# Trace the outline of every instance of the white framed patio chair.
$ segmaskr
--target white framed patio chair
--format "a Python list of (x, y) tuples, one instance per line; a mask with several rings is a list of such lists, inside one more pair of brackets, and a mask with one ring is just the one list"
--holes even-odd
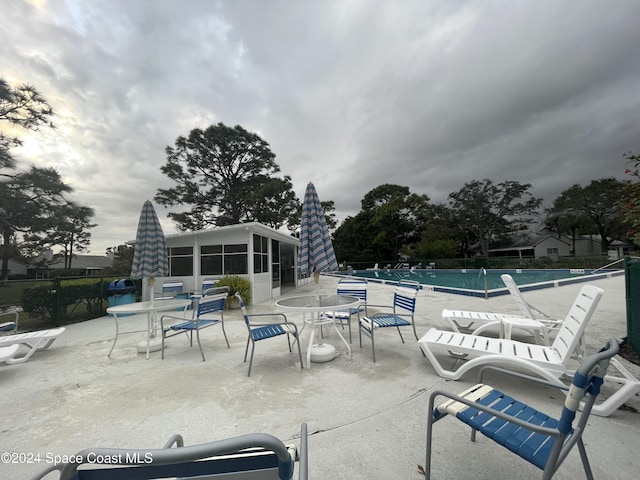
[[(549, 382), (541, 379), (495, 367), (484, 367), (480, 372), (479, 383), (457, 395), (439, 390), (431, 392), (428, 411), (425, 474), (427, 480), (431, 478), (431, 464), (434, 424), (448, 416), (454, 417), (471, 427), (471, 441), (476, 442), (476, 431), (501, 445), (541, 470), (543, 479), (551, 479), (576, 444), (587, 479), (593, 479), (592, 473), (584, 443), (582, 438), (596, 399), (600, 392), (611, 359), (619, 350), (618, 340), (611, 338), (600, 352), (583, 359), (582, 364), (575, 373), (570, 387)], [(515, 377), (520, 380), (558, 388), (569, 391), (558, 417), (553, 417), (485, 383), (482, 378), (488, 370)], [(446, 448), (449, 455), (454, 456), (463, 452), (451, 445)], [(434, 401), (440, 396), (449, 399), (436, 406)], [(446, 474), (455, 477), (456, 473), (449, 470)], [(513, 479), (523, 473), (514, 472)]]
[(323, 315), (329, 318), (332, 318), (344, 328), (346, 323), (349, 331), (349, 343), (352, 344), (352, 337), (351, 320), (354, 315), (357, 316), (359, 322), (361, 313), (364, 312), (365, 317), (367, 314), (366, 304), (367, 298), (367, 287), (368, 283), (366, 279), (345, 278), (338, 281), (337, 290), (337, 295), (347, 295), (356, 297), (361, 300), (361, 304), (356, 308), (352, 308), (348, 310), (340, 311), (324, 312)]
[(411, 281), (399, 281), (395, 288), (392, 305), (377, 305), (369, 304), (368, 307), (382, 308), (392, 310), (388, 313), (377, 313), (364, 317), (359, 320), (359, 336), (360, 348), (362, 348), (362, 335), (368, 336), (371, 340), (373, 361), (376, 362), (375, 347), (375, 332), (380, 329), (384, 328), (395, 327), (403, 344), (405, 343), (400, 328), (405, 327), (411, 327), (416, 340), (418, 340), (417, 333), (415, 327), (415, 318), (416, 298), (421, 287), (419, 282)]
[(550, 332), (559, 330), (562, 321), (553, 318), (533, 306), (526, 301), (517, 285), (511, 276), (506, 273), (500, 276), (520, 311), (520, 314), (500, 313), (477, 311), (443, 309), (442, 318), (456, 332), (478, 335), (493, 327), (503, 327), (507, 323), (507, 330), (503, 338), (511, 339), (511, 329), (516, 328), (525, 331), (536, 339), (537, 343), (550, 345)]
[(23, 363), (30, 359), (33, 354), (37, 351), (47, 349), (65, 330), (64, 326), (59, 328), (48, 329), (22, 333), (17, 333), (12, 335), (0, 336), (0, 348), (16, 345), (27, 349), (26, 353), (19, 352), (11, 357), (5, 359), (4, 362), (10, 364)]
[(161, 350), (162, 350), (161, 358), (164, 359), (165, 341), (169, 338), (185, 333), (188, 336), (191, 348), (193, 345), (193, 335), (195, 331), (197, 341), (203, 361), (206, 361), (200, 338), (200, 331), (206, 328), (216, 325), (220, 325), (228, 348), (230, 347), (224, 326), (224, 314), (229, 288), (224, 286), (219, 293), (212, 295), (204, 296), (198, 300), (197, 305), (193, 310), (192, 319), (187, 320), (183, 317), (168, 314), (162, 315), (160, 319), (162, 338)]
[(299, 445), (286, 445), (275, 436), (263, 433), (253, 433), (197, 445), (185, 446), (183, 437), (177, 434), (170, 437), (163, 447), (159, 449), (88, 448), (73, 455), (64, 455), (73, 462), (54, 464), (34, 477), (34, 480), (42, 480), (53, 478), (50, 473), (58, 471), (60, 480), (111, 480), (198, 479), (237, 480), (244, 479), (267, 480), (292, 480), (296, 471), (298, 480), (308, 480), (308, 441), (307, 424), (301, 424)]
[[(292, 347), (291, 336), (297, 347), (301, 369), (304, 368), (303, 365), (299, 337), (299, 333), (297, 327), (294, 323), (287, 321), (286, 315), (279, 313), (251, 314), (247, 314), (246, 306), (240, 294), (236, 292), (235, 296), (239, 303), (248, 332), (248, 336), (243, 360), (246, 364), (250, 343), (251, 345), (251, 351), (247, 376), (250, 377), (256, 342), (286, 335), (288, 344), (289, 352), (292, 353)], [(252, 323), (251, 318), (269, 318), (278, 319), (280, 321), (260, 323)]]

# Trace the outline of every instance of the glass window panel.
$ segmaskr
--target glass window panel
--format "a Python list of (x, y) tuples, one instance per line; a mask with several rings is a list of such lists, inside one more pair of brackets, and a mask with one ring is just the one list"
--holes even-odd
[(169, 247), (169, 252), (170, 256), (178, 256), (189, 255), (193, 255), (193, 247), (171, 247), (170, 249)]
[(207, 245), (205, 246), (201, 246), (201, 254), (206, 255), (211, 254), (222, 253), (222, 245)]
[(226, 255), (224, 258), (224, 266), (225, 274), (248, 274), (248, 255)]
[(170, 260), (170, 276), (189, 276), (193, 275), (193, 260), (191, 256), (187, 257), (172, 257)]
[(227, 253), (238, 253), (247, 252), (248, 248), (247, 244), (231, 244), (227, 245), (224, 245), (224, 252)]
[(208, 256), (201, 257), (201, 275), (223, 275), (222, 262), (222, 255), (210, 255)]

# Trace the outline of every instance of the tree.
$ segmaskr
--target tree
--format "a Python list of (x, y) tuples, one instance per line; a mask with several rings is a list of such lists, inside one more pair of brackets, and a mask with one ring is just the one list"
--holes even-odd
[(355, 217), (348, 218), (334, 233), (334, 247), (339, 260), (359, 261), (372, 259), (397, 261), (403, 245), (418, 240), (422, 225), (427, 215), (429, 198), (425, 195), (411, 194), (408, 187), (389, 184), (385, 184), (377, 187), (366, 194), (361, 201), (362, 211)]
[(405, 245), (402, 250), (404, 254), (415, 259), (423, 260), (432, 259), (451, 258), (456, 256), (457, 252), (457, 245), (465, 243), (460, 231), (457, 229), (452, 210), (443, 204), (436, 204), (427, 206), (427, 216), (422, 223), (422, 228), (419, 241)]
[(488, 255), (489, 246), (492, 241), (522, 228), (525, 224), (529, 223), (541, 204), (542, 200), (534, 197), (529, 193), (530, 184), (522, 184), (516, 181), (506, 181), (495, 185), (491, 180), (486, 179), (482, 181), (475, 180), (465, 184), (463, 188), (449, 195), (450, 205), (460, 228), (469, 237), (475, 238), (479, 241), (483, 255)]
[(71, 270), (74, 253), (85, 251), (90, 242), (91, 234), (88, 230), (98, 225), (90, 223), (90, 219), (94, 216), (94, 209), (79, 205), (74, 202), (67, 202), (52, 208), (49, 217), (49, 225), (40, 232), (36, 232), (26, 237), (27, 242), (40, 249), (47, 247), (62, 246), (61, 256), (64, 260), (64, 268)]
[(8, 265), (12, 250), (9, 246), (16, 244), (18, 232), (31, 235), (47, 231), (54, 219), (59, 207), (66, 203), (64, 193), (70, 192), (71, 188), (63, 183), (58, 172), (54, 169), (33, 167), (29, 170), (11, 175), (6, 175), (0, 182), (0, 232), (4, 245), (1, 271), (0, 275), (3, 281), (8, 278)]
[(282, 225), (297, 208), (298, 201), (292, 191), (291, 180), (287, 175), (282, 179), (273, 176), (281, 171), (267, 143), (256, 134), (249, 132), (240, 126), (230, 127), (218, 122), (205, 130), (193, 129), (188, 137), (178, 136), (174, 147), (166, 147), (167, 162), (160, 170), (178, 184), (174, 188), (159, 189), (154, 199), (160, 204), (165, 206), (190, 205), (192, 210), (179, 213), (169, 213), (169, 217), (175, 222), (180, 230), (199, 230), (208, 226), (240, 223), (244, 221), (256, 221), (278, 226)]
[[(55, 127), (50, 120), (54, 111), (34, 87), (26, 84), (11, 87), (4, 79), (0, 78), (0, 119), (27, 130), (36, 131), (42, 126)], [(21, 141), (16, 137), (7, 136), (0, 131), (0, 168), (15, 168), (15, 162), (9, 151), (12, 147), (21, 145)]]
[[(333, 232), (337, 226), (337, 222), (335, 214), (335, 205), (334, 201), (321, 201), (321, 206), (323, 209), (328, 229)], [(294, 236), (299, 230), (301, 224), (302, 204), (298, 201), (298, 205), (294, 213), (291, 214), (287, 221), (287, 227)]]
[(593, 230), (593, 224), (590, 218), (584, 214), (580, 205), (576, 202), (580, 201), (580, 195), (576, 195), (576, 191), (582, 187), (575, 185), (569, 189), (564, 191), (559, 197), (555, 199), (552, 207), (546, 210), (545, 225), (553, 231), (557, 232), (559, 236), (563, 234), (570, 235), (572, 242), (572, 251), (575, 256), (577, 235), (581, 232), (588, 232)]
[(348, 216), (342, 223), (333, 233), (332, 240), (336, 257), (339, 261), (362, 262), (370, 261), (373, 259), (380, 259), (379, 254), (374, 249), (370, 240), (371, 230), (371, 212), (361, 212), (354, 217)]
[(130, 245), (120, 245), (116, 247), (109, 247), (107, 250), (107, 255), (113, 255), (113, 260), (111, 270), (115, 273), (129, 275), (131, 271), (134, 253), (134, 247)]
[(576, 184), (561, 193), (554, 203), (560, 209), (564, 208), (565, 216), (575, 216), (573, 223), (583, 227), (582, 233), (597, 233), (601, 239), (601, 251), (606, 254), (612, 240), (622, 239), (625, 235), (627, 229), (625, 225), (623, 205), (624, 197), (624, 183), (614, 178), (606, 178), (597, 180), (593, 180), (585, 187)]

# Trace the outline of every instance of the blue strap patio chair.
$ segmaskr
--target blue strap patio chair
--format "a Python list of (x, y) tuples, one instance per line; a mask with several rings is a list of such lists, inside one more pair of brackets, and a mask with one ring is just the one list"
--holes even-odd
[[(247, 315), (246, 306), (239, 292), (235, 294), (240, 305), (244, 320), (248, 330), (248, 335), (244, 358), (246, 363), (249, 346), (251, 343), (251, 352), (247, 377), (251, 375), (252, 364), (254, 356), (255, 344), (260, 341), (280, 336), (286, 334), (290, 353), (292, 352), (291, 338), (292, 336), (297, 346), (301, 368), (303, 368), (298, 329), (294, 323), (288, 322), (286, 316), (280, 313), (258, 314)], [(268, 317), (281, 319), (282, 321), (266, 323), (252, 323), (250, 318), (266, 318)]]
[(365, 316), (367, 315), (366, 305), (367, 297), (367, 279), (345, 278), (347, 279), (340, 279), (338, 283), (337, 290), (337, 295), (346, 295), (358, 297), (361, 301), (361, 305), (356, 308), (352, 308), (344, 311), (324, 312), (325, 316), (333, 319), (344, 327), (346, 322), (349, 330), (349, 343), (352, 343), (352, 338), (351, 319), (355, 314), (360, 321), (360, 315), (363, 311)]
[(205, 358), (200, 338), (200, 331), (211, 326), (217, 325), (221, 325), (223, 334), (228, 348), (230, 347), (226, 334), (224, 326), (224, 312), (229, 291), (229, 287), (220, 287), (215, 294), (204, 296), (198, 300), (197, 306), (193, 311), (192, 320), (184, 320), (186, 318), (173, 315), (162, 315), (160, 319), (162, 338), (162, 359), (164, 359), (165, 339), (184, 333), (189, 337), (191, 348), (193, 345), (193, 334), (195, 330), (197, 342), (204, 362)]
[(415, 327), (415, 321), (414, 316), (415, 312), (417, 295), (421, 287), (418, 282), (405, 280), (400, 282), (396, 285), (392, 305), (376, 305), (368, 304), (367, 307), (385, 308), (393, 310), (389, 313), (377, 313), (361, 318), (359, 322), (359, 334), (360, 348), (362, 348), (362, 335), (368, 336), (371, 340), (373, 361), (376, 362), (375, 347), (375, 331), (381, 328), (395, 327), (403, 344), (404, 339), (400, 330), (401, 327), (412, 327), (415, 338), (418, 339)]
[(163, 283), (162, 290), (162, 297), (176, 297), (183, 294), (183, 282), (180, 280), (168, 280)]
[(258, 433), (242, 435), (237, 437), (191, 446), (185, 446), (181, 435), (173, 435), (161, 449), (133, 449), (91, 448), (65, 457), (74, 459), (71, 463), (58, 463), (49, 467), (34, 478), (34, 480), (45, 480), (50, 472), (59, 471), (59, 480), (113, 480), (190, 479), (223, 479), (292, 480), (297, 466), (299, 480), (308, 480), (308, 442), (307, 425), (302, 423), (299, 448), (294, 445), (286, 445), (276, 437), (268, 434)]
[[(475, 441), (477, 432), (498, 443), (543, 471), (542, 479), (551, 479), (573, 447), (577, 444), (585, 473), (588, 480), (593, 477), (582, 437), (596, 399), (599, 394), (611, 359), (619, 350), (619, 341), (612, 338), (599, 353), (585, 358), (573, 377), (572, 386), (565, 386), (538, 378), (492, 366), (481, 368), (478, 384), (457, 395), (442, 391), (434, 391), (430, 396), (427, 425), (426, 462), (425, 468), (426, 480), (430, 480), (431, 470), (433, 424), (449, 415), (453, 416), (471, 427), (471, 442)], [(518, 400), (483, 382), (483, 376), (489, 371), (494, 371), (520, 379), (569, 391), (559, 418), (552, 417)], [(436, 397), (444, 397), (448, 400), (434, 408)], [(448, 471), (447, 475), (455, 477), (455, 473)], [(455, 448), (446, 448), (450, 452), (456, 452)], [(447, 464), (454, 465), (455, 461)], [(514, 471), (514, 478), (518, 476)]]

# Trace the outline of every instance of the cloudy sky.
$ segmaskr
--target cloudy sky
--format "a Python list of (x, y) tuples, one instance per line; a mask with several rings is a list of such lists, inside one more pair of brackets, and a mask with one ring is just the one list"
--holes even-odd
[[(164, 148), (194, 128), (221, 122), (255, 131), (270, 144), (282, 173), (292, 177), (295, 192), (301, 200), (307, 183), (313, 181), (322, 200), (334, 200), (339, 221), (358, 212), (363, 195), (383, 183), (401, 184), (440, 203), (471, 179), (514, 180), (532, 184), (532, 192), (549, 204), (568, 186), (606, 177), (624, 178), (624, 151), (640, 152), (640, 3), (636, 0), (528, 1), (386, 0), (3, 0), (0, 18), (0, 76), (11, 83), (32, 83), (54, 107), (56, 130), (20, 134), (25, 144), (13, 153), (22, 165), (54, 166), (74, 190), (73, 199), (96, 210), (90, 253), (103, 254), (106, 248), (133, 239), (142, 203), (173, 183), (159, 171), (166, 162)], [(167, 234), (176, 232), (163, 207), (155, 205)]]

